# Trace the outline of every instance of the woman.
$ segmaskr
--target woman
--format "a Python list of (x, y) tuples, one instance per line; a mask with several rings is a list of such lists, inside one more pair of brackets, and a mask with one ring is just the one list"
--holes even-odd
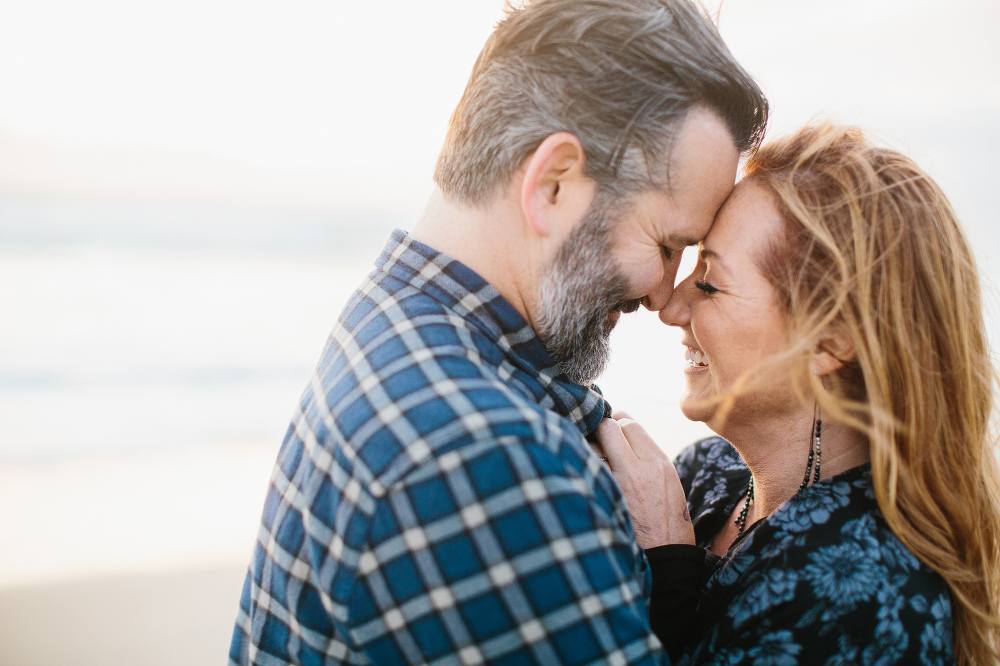
[[(701, 441), (680, 454), (676, 464), (680, 484), (643, 430), (630, 420), (605, 421), (598, 438), (628, 501), (641, 545), (698, 543), (706, 579), (693, 620), (681, 637), (681, 663), (758, 664), (948, 663), (991, 664), (1000, 662), (1000, 500), (996, 439), (989, 431), (996, 375), (988, 349), (976, 265), (955, 216), (942, 192), (914, 163), (894, 151), (869, 145), (858, 131), (824, 125), (766, 145), (747, 164), (746, 175), (721, 210), (702, 247), (695, 272), (678, 285), (660, 320), (681, 328), (689, 362), (682, 410), (689, 419), (704, 421), (722, 437)], [(647, 549), (654, 573), (654, 612), (664, 573), (678, 570), (662, 563), (672, 547)], [(676, 528), (681, 486), (694, 528)]]

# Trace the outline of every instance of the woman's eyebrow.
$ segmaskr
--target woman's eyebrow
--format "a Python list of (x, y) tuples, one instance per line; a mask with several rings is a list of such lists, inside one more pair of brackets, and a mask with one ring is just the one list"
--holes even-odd
[(702, 260), (713, 260), (713, 262), (719, 265), (724, 265), (720, 255), (716, 252), (709, 248), (702, 246), (699, 250), (699, 255)]

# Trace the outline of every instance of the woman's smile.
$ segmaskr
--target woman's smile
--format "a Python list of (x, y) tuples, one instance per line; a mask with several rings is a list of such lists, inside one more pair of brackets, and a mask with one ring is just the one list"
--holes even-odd
[(700, 351), (689, 346), (685, 346), (685, 358), (688, 363), (686, 370), (694, 372), (704, 370), (708, 368), (709, 364), (707, 356)]

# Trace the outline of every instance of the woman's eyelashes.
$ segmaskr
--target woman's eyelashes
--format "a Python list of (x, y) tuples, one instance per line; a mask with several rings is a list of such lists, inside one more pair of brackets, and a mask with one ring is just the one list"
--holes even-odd
[(711, 294), (715, 293), (719, 290), (713, 286), (706, 281), (702, 280), (695, 280), (694, 285), (700, 290), (707, 294)]

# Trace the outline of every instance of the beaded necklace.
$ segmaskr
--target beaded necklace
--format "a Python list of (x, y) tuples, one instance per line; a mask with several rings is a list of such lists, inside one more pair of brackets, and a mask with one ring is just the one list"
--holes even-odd
[[(811, 433), (810, 442), (810, 448), (805, 474), (798, 491), (804, 490), (810, 485), (819, 481), (821, 470), (821, 432), (822, 420), (818, 418), (818, 404), (814, 410), (814, 420), (815, 426)], [(742, 508), (735, 521), (738, 528), (737, 538), (744, 532), (749, 508), (754, 496), (754, 481), (751, 473), (746, 493), (746, 498)]]

